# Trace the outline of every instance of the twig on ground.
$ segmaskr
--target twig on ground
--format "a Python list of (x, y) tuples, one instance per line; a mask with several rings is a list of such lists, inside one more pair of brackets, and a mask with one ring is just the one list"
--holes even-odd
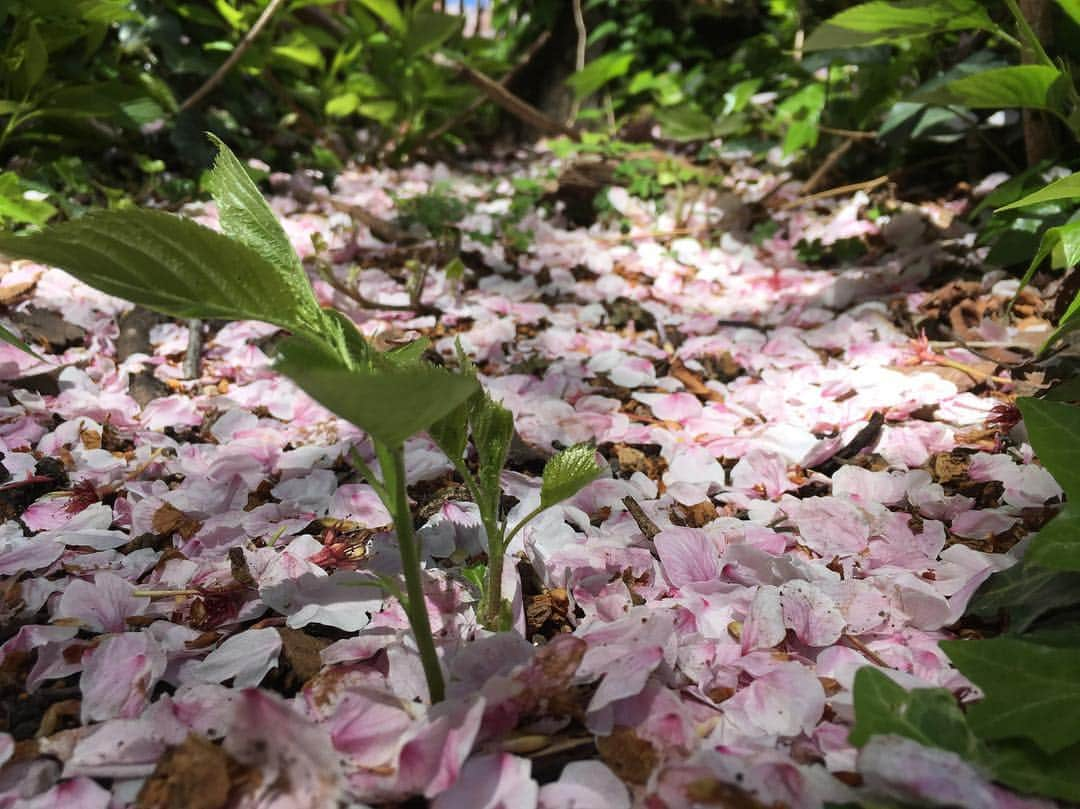
[(653, 520), (646, 514), (641, 506), (632, 496), (628, 495), (621, 500), (633, 518), (642, 534), (651, 542), (662, 531)]
[(197, 379), (200, 375), (200, 362), (203, 343), (203, 337), (202, 333), (203, 321), (193, 317), (187, 321), (189, 334), (182, 371), (185, 379)]
[(890, 180), (890, 175), (886, 174), (868, 180), (836, 187), (798, 198), (782, 205), (780, 209), (785, 210), (818, 200), (863, 191), (870, 191), (884, 184)]

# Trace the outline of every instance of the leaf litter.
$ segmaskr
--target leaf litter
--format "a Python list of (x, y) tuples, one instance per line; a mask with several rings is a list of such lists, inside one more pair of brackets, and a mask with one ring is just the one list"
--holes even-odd
[[(513, 412), (517, 438), (503, 482), (512, 523), (548, 498), (536, 461), (579, 441), (594, 441), (608, 462), (606, 474), (526, 527), (512, 541), (504, 574), (514, 631), (491, 634), (477, 622), (478, 597), (464, 570), (482, 559), (483, 527), (447, 460), (426, 437), (407, 442), (406, 467), (427, 562), (426, 603), (448, 681), (448, 700), (432, 707), (403, 608), (371, 581), (400, 573), (389, 516), (370, 487), (355, 481), (346, 459), (353, 449), (371, 462), (369, 441), (270, 369), (276, 326), (235, 322), (208, 333), (198, 379), (182, 378), (187, 325), (156, 321), (137, 350), (117, 353), (128, 305), (44, 266), (16, 262), (0, 280), (10, 324), (34, 343), (44, 362), (0, 344), (2, 466), (0, 716), (0, 805), (32, 807), (238, 807), (391, 806), (421, 795), (436, 809), (825, 805), (872, 795), (948, 804), (950, 795), (978, 796), (978, 806), (1043, 806), (995, 786), (953, 754), (884, 737), (858, 751), (849, 741), (856, 670), (873, 665), (903, 689), (943, 686), (964, 702), (978, 695), (939, 649), (986, 577), (1017, 562), (1016, 542), (1051, 516), (1063, 493), (1010, 421), (1012, 371), (1048, 333), (1041, 300), (1028, 288), (1019, 328), (997, 318), (1018, 285), (999, 271), (986, 272), (959, 217), (937, 238), (899, 238), (887, 215), (870, 221), (866, 194), (783, 211), (796, 186), (752, 167), (732, 166), (722, 209), (699, 200), (680, 233), (668, 214), (613, 187), (607, 201), (623, 222), (574, 227), (539, 209), (516, 225), (533, 233), (528, 246), (493, 240), (513, 190), (503, 177), (537, 172), (536, 165), (490, 163), (462, 173), (441, 166), (342, 173), (332, 191), (337, 200), (389, 217), (388, 186), (419, 194), (449, 181), (472, 209), (458, 225), (471, 272), (464, 285), (433, 266), (421, 298), (442, 315), (359, 308), (344, 264), (314, 282), (319, 301), (342, 309), (384, 346), (426, 335), (444, 362), (453, 362), (456, 340), (481, 370), (483, 384)], [(334, 208), (281, 196), (271, 201), (300, 256), (312, 256), (312, 235), (352, 255), (385, 249), (362, 227), (347, 235)], [(366, 300), (402, 307), (410, 302), (400, 274), (367, 259), (355, 290)], [(802, 263), (796, 245), (852, 239), (871, 245), (863, 259), (826, 270)], [(734, 192), (750, 206), (769, 198), (778, 227), (761, 240), (722, 222)], [(934, 288), (934, 271), (960, 261), (965, 281)], [(214, 226), (211, 204), (188, 213)]]

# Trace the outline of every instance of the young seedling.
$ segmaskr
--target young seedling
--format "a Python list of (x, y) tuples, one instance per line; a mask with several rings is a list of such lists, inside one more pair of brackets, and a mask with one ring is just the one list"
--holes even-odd
[[(502, 492), (500, 477), (506, 461), (514, 431), (512, 413), (480, 389), (428, 429), (429, 434), (452, 463), (477, 505), (488, 542), (488, 562), (480, 606), (480, 620), (490, 630), (509, 630), (509, 609), (502, 596), (502, 577), (506, 550), (512, 540), (525, 525), (547, 509), (573, 496), (600, 474), (593, 446), (583, 443), (566, 448), (551, 458), (544, 467), (539, 505), (510, 528), (501, 510)], [(458, 344), (458, 355), (461, 372), (474, 379), (477, 370)], [(476, 457), (476, 472), (470, 470), (465, 454), (470, 434)]]

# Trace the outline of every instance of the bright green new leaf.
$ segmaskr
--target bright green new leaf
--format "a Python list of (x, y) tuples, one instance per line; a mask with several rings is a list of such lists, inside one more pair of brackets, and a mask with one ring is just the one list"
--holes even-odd
[(540, 502), (541, 508), (548, 508), (573, 496), (600, 475), (602, 471), (595, 459), (595, 449), (590, 443), (579, 443), (564, 449), (548, 460), (543, 470)]
[(1031, 561), (1029, 550), (1028, 558), (1008, 569), (991, 576), (976, 593), (969, 605), (967, 614), (993, 620), (1003, 613), (1008, 617), (1008, 630), (1010, 634), (1019, 634), (1024, 632), (1040, 617), (1050, 611), (1080, 602), (1080, 574), (1050, 569), (1035, 564)]
[(1031, 280), (1040, 264), (1053, 253), (1055, 257), (1055, 263), (1067, 268), (1080, 263), (1080, 221), (1068, 223), (1064, 225), (1049, 228), (1044, 232), (1037, 250), (1021, 280), (1020, 288), (1025, 287)]
[(397, 0), (359, 0), (359, 3), (380, 19), (397, 34), (405, 33), (406, 23), (398, 4)]
[(385, 445), (393, 447), (401, 444), (412, 435), (429, 428), (478, 390), (478, 382), (471, 377), (459, 375), (428, 365), (370, 372), (351, 370), (341, 365), (328, 362), (326, 353), (315, 349), (310, 341), (299, 338), (289, 338), (280, 344), (277, 368), (290, 377), (314, 399), (341, 417), (351, 422)]
[(1054, 181), (1014, 202), (996, 209), (996, 213), (1013, 209), (1062, 200), (1080, 198), (1080, 173), (1074, 173)]
[(856, 47), (897, 41), (944, 32), (969, 29), (994, 30), (994, 23), (976, 0), (902, 0), (898, 2), (877, 1), (860, 4), (836, 14), (814, 30), (803, 47), (807, 51)]
[(911, 99), (918, 102), (948, 106), (959, 106), (971, 108), (1009, 108), (1013, 107), (1041, 109), (1063, 116), (1066, 112), (1063, 97), (1069, 79), (1056, 68), (1042, 65), (1020, 65), (988, 70), (954, 80), (941, 87), (918, 94)]
[(1080, 758), (1080, 745), (1068, 747), (1050, 756), (1036, 745), (1021, 739), (1012, 739), (991, 745), (986, 761), (996, 780), (1020, 791), (1071, 802), (1080, 802), (1080, 767), (1076, 766)]
[(353, 92), (346, 92), (329, 99), (326, 103), (324, 109), (327, 115), (334, 117), (345, 117), (355, 112), (360, 102), (358, 95)]
[(320, 334), (323, 327), (321, 310), (297, 295), (296, 284), (251, 248), (189, 220), (160, 211), (142, 210), (99, 211), (25, 236), (0, 235), (0, 253), (61, 268), (89, 285), (108, 293), (180, 318), (252, 319), (273, 323), (289, 330)]
[(1078, 25), (1080, 25), (1080, 0), (1056, 0), (1057, 4), (1062, 10), (1066, 14)]
[(924, 745), (952, 751), (969, 760), (978, 760), (982, 753), (980, 742), (972, 732), (954, 697), (946, 688), (921, 688), (908, 691), (875, 667), (867, 666), (857, 670), (854, 682), (854, 698), (856, 722), (849, 735), (849, 743), (861, 748), (873, 735), (884, 734), (899, 735), (916, 741)]
[(0, 172), (0, 223), (8, 221), (18, 224), (29, 224), (41, 226), (56, 213), (56, 208), (44, 200), (28, 199), (25, 195), (27, 190), (14, 172)]
[(500, 495), (499, 479), (508, 454), (514, 431), (513, 414), (500, 403), (495, 401), (487, 394), (483, 393), (471, 400), (469, 420), (474, 444), (478, 457), (478, 479), (480, 491), (487, 500), (489, 509), (497, 512)]
[(571, 88), (576, 98), (580, 100), (590, 95), (612, 80), (626, 74), (634, 58), (633, 53), (613, 52), (599, 57), (588, 64), (581, 70), (569, 77), (566, 82)]
[(1057, 570), (1080, 571), (1080, 505), (1071, 500), (1053, 519), (1039, 530), (1026, 553), (1025, 558), (1029, 562)]
[(248, 246), (281, 271), (288, 282), (296, 285), (297, 292), (314, 302), (314, 297), (301, 264), (279, 221), (240, 162), (226, 144), (212, 133), (209, 137), (219, 150), (212, 168), (207, 175), (206, 186), (217, 204), (222, 230), (229, 236)]
[(1072, 500), (1080, 500), (1080, 407), (1067, 404), (1024, 397), (1017, 402), (1027, 429), (1031, 444), (1042, 463)]
[(1047, 753), (1056, 753), (1080, 741), (1080, 649), (1045, 646), (1009, 637), (999, 637), (990, 640), (968, 641), (944, 641), (940, 645), (955, 666), (984, 692), (984, 698), (970, 709), (968, 717), (972, 729), (983, 739), (1027, 738)]

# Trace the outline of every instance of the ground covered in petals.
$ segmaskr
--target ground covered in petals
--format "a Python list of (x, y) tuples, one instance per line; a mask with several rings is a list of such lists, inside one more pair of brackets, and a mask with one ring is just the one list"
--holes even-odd
[[(427, 606), (448, 680), (448, 699), (432, 707), (403, 609), (371, 582), (400, 570), (389, 513), (347, 462), (350, 447), (372, 459), (366, 436), (324, 410), (271, 368), (276, 328), (254, 322), (208, 323), (197, 379), (182, 372), (189, 327), (92, 291), (58, 270), (16, 261), (0, 279), (6, 322), (39, 349), (40, 360), (0, 345), (0, 446), (1, 720), (0, 805), (38, 808), (432, 806), (436, 809), (672, 809), (689, 805), (815, 807), (873, 798), (995, 807), (1039, 806), (992, 785), (956, 755), (885, 736), (857, 750), (848, 742), (855, 670), (875, 665), (904, 687), (944, 686), (966, 700), (978, 695), (936, 644), (979, 628), (958, 622), (981, 582), (1017, 561), (1017, 543), (1051, 517), (1062, 492), (1017, 431), (1012, 396), (1036, 388), (1024, 365), (1049, 332), (1037, 290), (1024, 291), (1008, 327), (1000, 318), (1018, 282), (986, 267), (963, 216), (996, 179), (969, 194), (915, 204), (858, 195), (788, 206), (799, 188), (781, 172), (730, 164), (722, 182), (678, 211), (613, 188), (584, 224), (571, 224), (545, 160), (343, 173), (325, 195), (282, 176), (273, 203), (299, 253), (308, 258), (319, 299), (346, 312), (383, 347), (426, 335), (439, 359), (452, 365), (456, 340), (479, 366), (486, 389), (513, 411), (518, 435), (504, 480), (511, 523), (539, 502), (539, 469), (557, 448), (592, 439), (607, 468), (602, 478), (516, 535), (505, 570), (515, 631), (492, 634), (478, 625), (472, 570), (484, 561), (482, 526), (447, 460), (426, 437), (407, 444), (407, 472), (426, 563)], [(351, 204), (392, 220), (395, 198), (444, 189), (463, 202), (457, 270), (435, 264), (424, 280), (423, 311), (405, 311), (416, 265), (434, 261), (428, 242), (388, 246), (342, 212)], [(210, 204), (184, 211), (213, 226), (217, 215)], [(365, 309), (360, 298), (399, 309)]]

